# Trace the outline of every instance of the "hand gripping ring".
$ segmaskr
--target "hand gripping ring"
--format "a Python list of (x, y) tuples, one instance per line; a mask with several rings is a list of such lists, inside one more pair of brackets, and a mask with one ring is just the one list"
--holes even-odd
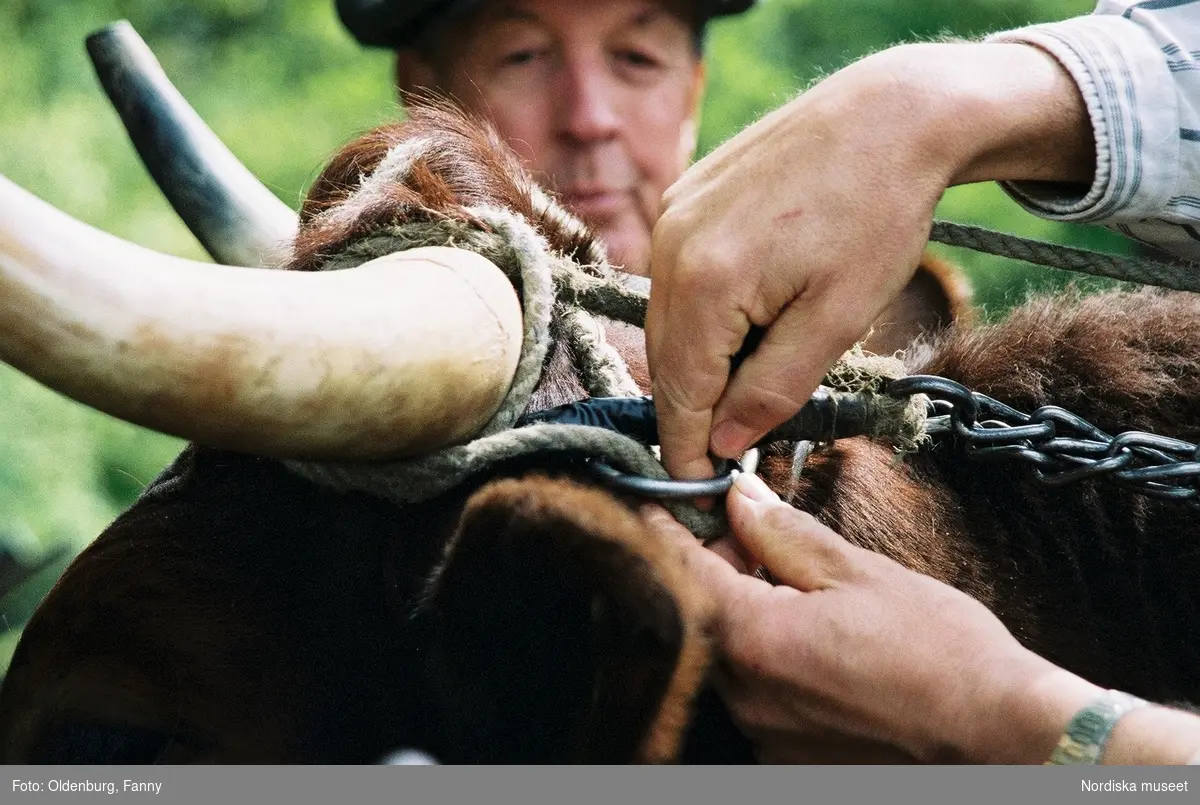
[(729, 461), (729, 470), (710, 479), (695, 481), (682, 481), (657, 479), (622, 472), (601, 461), (589, 460), (586, 465), (590, 474), (599, 481), (617, 490), (636, 496), (657, 499), (683, 499), (720, 496), (728, 492), (739, 473), (756, 471), (759, 458), (759, 450), (753, 447), (743, 455), (740, 461)]

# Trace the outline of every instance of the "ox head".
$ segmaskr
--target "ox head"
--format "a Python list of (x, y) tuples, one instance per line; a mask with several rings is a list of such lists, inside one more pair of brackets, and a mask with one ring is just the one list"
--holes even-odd
[[(629, 501), (577, 481), (572, 463), (506, 465), (426, 504), (400, 507), (366, 495), (316, 487), (265, 456), (369, 459), (417, 452), (463, 439), (491, 415), (512, 374), (520, 314), (509, 283), (482, 259), (451, 248), (413, 252), (328, 275), (309, 270), (362, 234), (413, 217), (473, 222), (466, 208), (487, 203), (519, 212), (558, 250), (586, 262), (602, 262), (602, 251), (583, 227), (546, 198), (484, 125), (430, 105), (405, 124), (381, 128), (345, 147), (318, 178), (303, 206), (288, 272), (269, 272), (171, 261), (87, 229), (5, 184), (0, 200), (6, 309), (3, 358), (68, 394), (119, 416), (197, 441), (67, 571), (28, 625), (0, 697), (0, 758), (7, 762), (369, 762), (400, 746), (417, 746), (446, 761), (663, 761), (685, 756), (743, 760), (745, 747), (718, 714), (700, 709), (701, 730), (687, 731), (710, 664), (708, 601)], [(962, 308), (947, 270), (924, 264), (905, 305), (889, 309), (879, 329), (894, 346)], [(575, 401), (585, 394), (561, 346), (550, 353), (533, 408)], [(412, 148), (412, 170), (381, 197), (353, 193), (389, 153)], [(610, 339), (646, 387), (641, 332), (608, 324)], [(352, 338), (321, 347), (326, 332)], [(770, 478), (782, 490), (791, 474)], [(59, 283), (74, 293), (44, 292)]]
[[(678, 750), (686, 711), (707, 667), (702, 600), (662, 546), (653, 544), (634, 509), (604, 492), (548, 475), (488, 485), (482, 478), (427, 504), (401, 508), (365, 495), (341, 494), (309, 484), (274, 461), (213, 448), (212, 436), (190, 432), (204, 447), (193, 447), (70, 567), (29, 625), (0, 695), (0, 743), (6, 759), (32, 761), (370, 761), (401, 745), (420, 746), (441, 759), (616, 760), (671, 758)], [(572, 218), (558, 215), (493, 139), (464, 120), (444, 112), (432, 112), (406, 125), (376, 131), (344, 150), (317, 182), (302, 211), (291, 272), (246, 271), (254, 282), (305, 283), (363, 269), (322, 274), (305, 271), (352, 238), (383, 223), (423, 216), (468, 220), (468, 204), (503, 205), (533, 220), (555, 249), (591, 262), (602, 258), (598, 247)], [(490, 375), (503, 350), (467, 345), (443, 321), (479, 328), (505, 312), (408, 288), (467, 254), (445, 249), (381, 265), (393, 284), (359, 289), (388, 319), (355, 324), (349, 311), (338, 327), (413, 332), (476, 354), (438, 357)], [(366, 202), (351, 192), (389, 152), (430, 142), (403, 183)], [(13, 192), (12, 212), (29, 211), (113, 249), (105, 268), (119, 284), (131, 270), (117, 259), (130, 252)], [(563, 373), (555, 353), (537, 398), (549, 405), (583, 396), (578, 379)], [(31, 237), (4, 262), (33, 272), (58, 269)], [(459, 410), (453, 399), (436, 400), (424, 388), (440, 381), (411, 372), (393, 381), (424, 393), (418, 410)], [(145, 280), (171, 284), (172, 270), (194, 272), (200, 284), (209, 265), (160, 265), (147, 256)], [(438, 344), (391, 344), (402, 363)], [(482, 595), (491, 624), (471, 622)], [(280, 314), (299, 319), (317, 312), (294, 307)], [(451, 279), (481, 267), (473, 257)], [(460, 287), (479, 300), (475, 285), (467, 277)], [(366, 365), (361, 378), (367, 381), (383, 370)], [(29, 370), (47, 379), (55, 376), (30, 362)], [(509, 467), (497, 474), (524, 476), (523, 468)], [(110, 382), (115, 394), (133, 380)], [(335, 307), (353, 303), (325, 297)]]

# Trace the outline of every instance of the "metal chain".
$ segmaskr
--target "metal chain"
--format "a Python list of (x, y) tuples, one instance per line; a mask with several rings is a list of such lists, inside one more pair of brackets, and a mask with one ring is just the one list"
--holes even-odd
[(1145, 495), (1183, 501), (1200, 508), (1200, 448), (1190, 442), (1138, 431), (1128, 431), (1112, 436), (1077, 415), (1057, 406), (1042, 406), (1029, 415), (953, 381), (936, 376), (916, 375), (890, 381), (885, 390), (896, 397), (923, 393), (931, 399), (927, 432), (951, 434), (962, 444), (969, 459), (986, 462), (1024, 462), (1031, 466), (1034, 478), (1046, 486), (1059, 487), (1089, 478), (1113, 481)]
[[(1030, 465), (1035, 480), (1054, 488), (1091, 478), (1112, 481), (1146, 495), (1185, 502), (1200, 508), (1200, 448), (1190, 442), (1138, 431), (1110, 435), (1074, 413), (1057, 406), (1042, 406), (1029, 415), (951, 380), (932, 375), (915, 375), (889, 381), (883, 391), (899, 398), (923, 393), (930, 399), (926, 431), (932, 436), (953, 436), (962, 445), (968, 458), (986, 463), (1021, 462)], [(522, 424), (546, 421), (586, 424), (626, 433), (647, 444), (657, 443), (657, 424), (652, 400), (645, 398), (594, 399), (526, 416)], [(862, 416), (853, 416), (854, 406), (831, 406), (829, 395), (818, 392), (801, 413), (760, 442), (805, 440), (830, 441), (864, 433)], [(702, 482), (653, 481), (627, 476), (600, 465), (590, 467), (601, 480), (632, 494), (656, 498), (689, 497), (722, 494), (732, 482), (733, 472)]]

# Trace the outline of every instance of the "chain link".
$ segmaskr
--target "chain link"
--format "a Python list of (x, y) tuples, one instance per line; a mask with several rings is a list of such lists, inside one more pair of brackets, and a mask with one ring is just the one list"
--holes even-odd
[(1090, 478), (1112, 481), (1145, 495), (1183, 501), (1200, 508), (1200, 451), (1194, 443), (1134, 430), (1112, 436), (1077, 415), (1057, 406), (1042, 406), (1029, 415), (944, 377), (916, 375), (891, 381), (885, 391), (895, 396), (927, 395), (931, 400), (927, 430), (931, 435), (951, 434), (962, 444), (969, 459), (985, 462), (1023, 462), (1029, 464), (1037, 481), (1053, 488)]
[[(928, 375), (914, 375), (887, 382), (885, 392), (899, 398), (923, 393), (930, 399), (926, 431), (932, 436), (953, 436), (964, 448), (967, 457), (980, 462), (1020, 462), (1030, 465), (1034, 479), (1051, 488), (1091, 478), (1115, 482), (1145, 495), (1183, 501), (1200, 509), (1200, 448), (1190, 442), (1138, 431), (1110, 435), (1081, 417), (1058, 406), (1043, 406), (1028, 414), (946, 378)], [(657, 442), (657, 423), (651, 399), (647, 398), (595, 399), (526, 416), (523, 425), (541, 421), (587, 424), (626, 433), (649, 445)], [(862, 434), (864, 426), (864, 413), (845, 399), (835, 406), (828, 392), (820, 389), (801, 413), (770, 434), (764, 442), (781, 439), (825, 441)], [(705, 482), (702, 489), (693, 483), (626, 477), (602, 465), (603, 480), (637, 495), (665, 498), (721, 494), (727, 489), (733, 475), (727, 473)]]

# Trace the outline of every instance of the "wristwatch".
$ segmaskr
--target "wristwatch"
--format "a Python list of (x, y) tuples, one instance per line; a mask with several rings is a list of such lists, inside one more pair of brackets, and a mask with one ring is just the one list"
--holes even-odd
[(1116, 690), (1109, 690), (1076, 713), (1066, 727), (1052, 755), (1045, 765), (1097, 764), (1101, 757), (1113, 730), (1120, 719), (1130, 712), (1148, 704), (1145, 700)]

